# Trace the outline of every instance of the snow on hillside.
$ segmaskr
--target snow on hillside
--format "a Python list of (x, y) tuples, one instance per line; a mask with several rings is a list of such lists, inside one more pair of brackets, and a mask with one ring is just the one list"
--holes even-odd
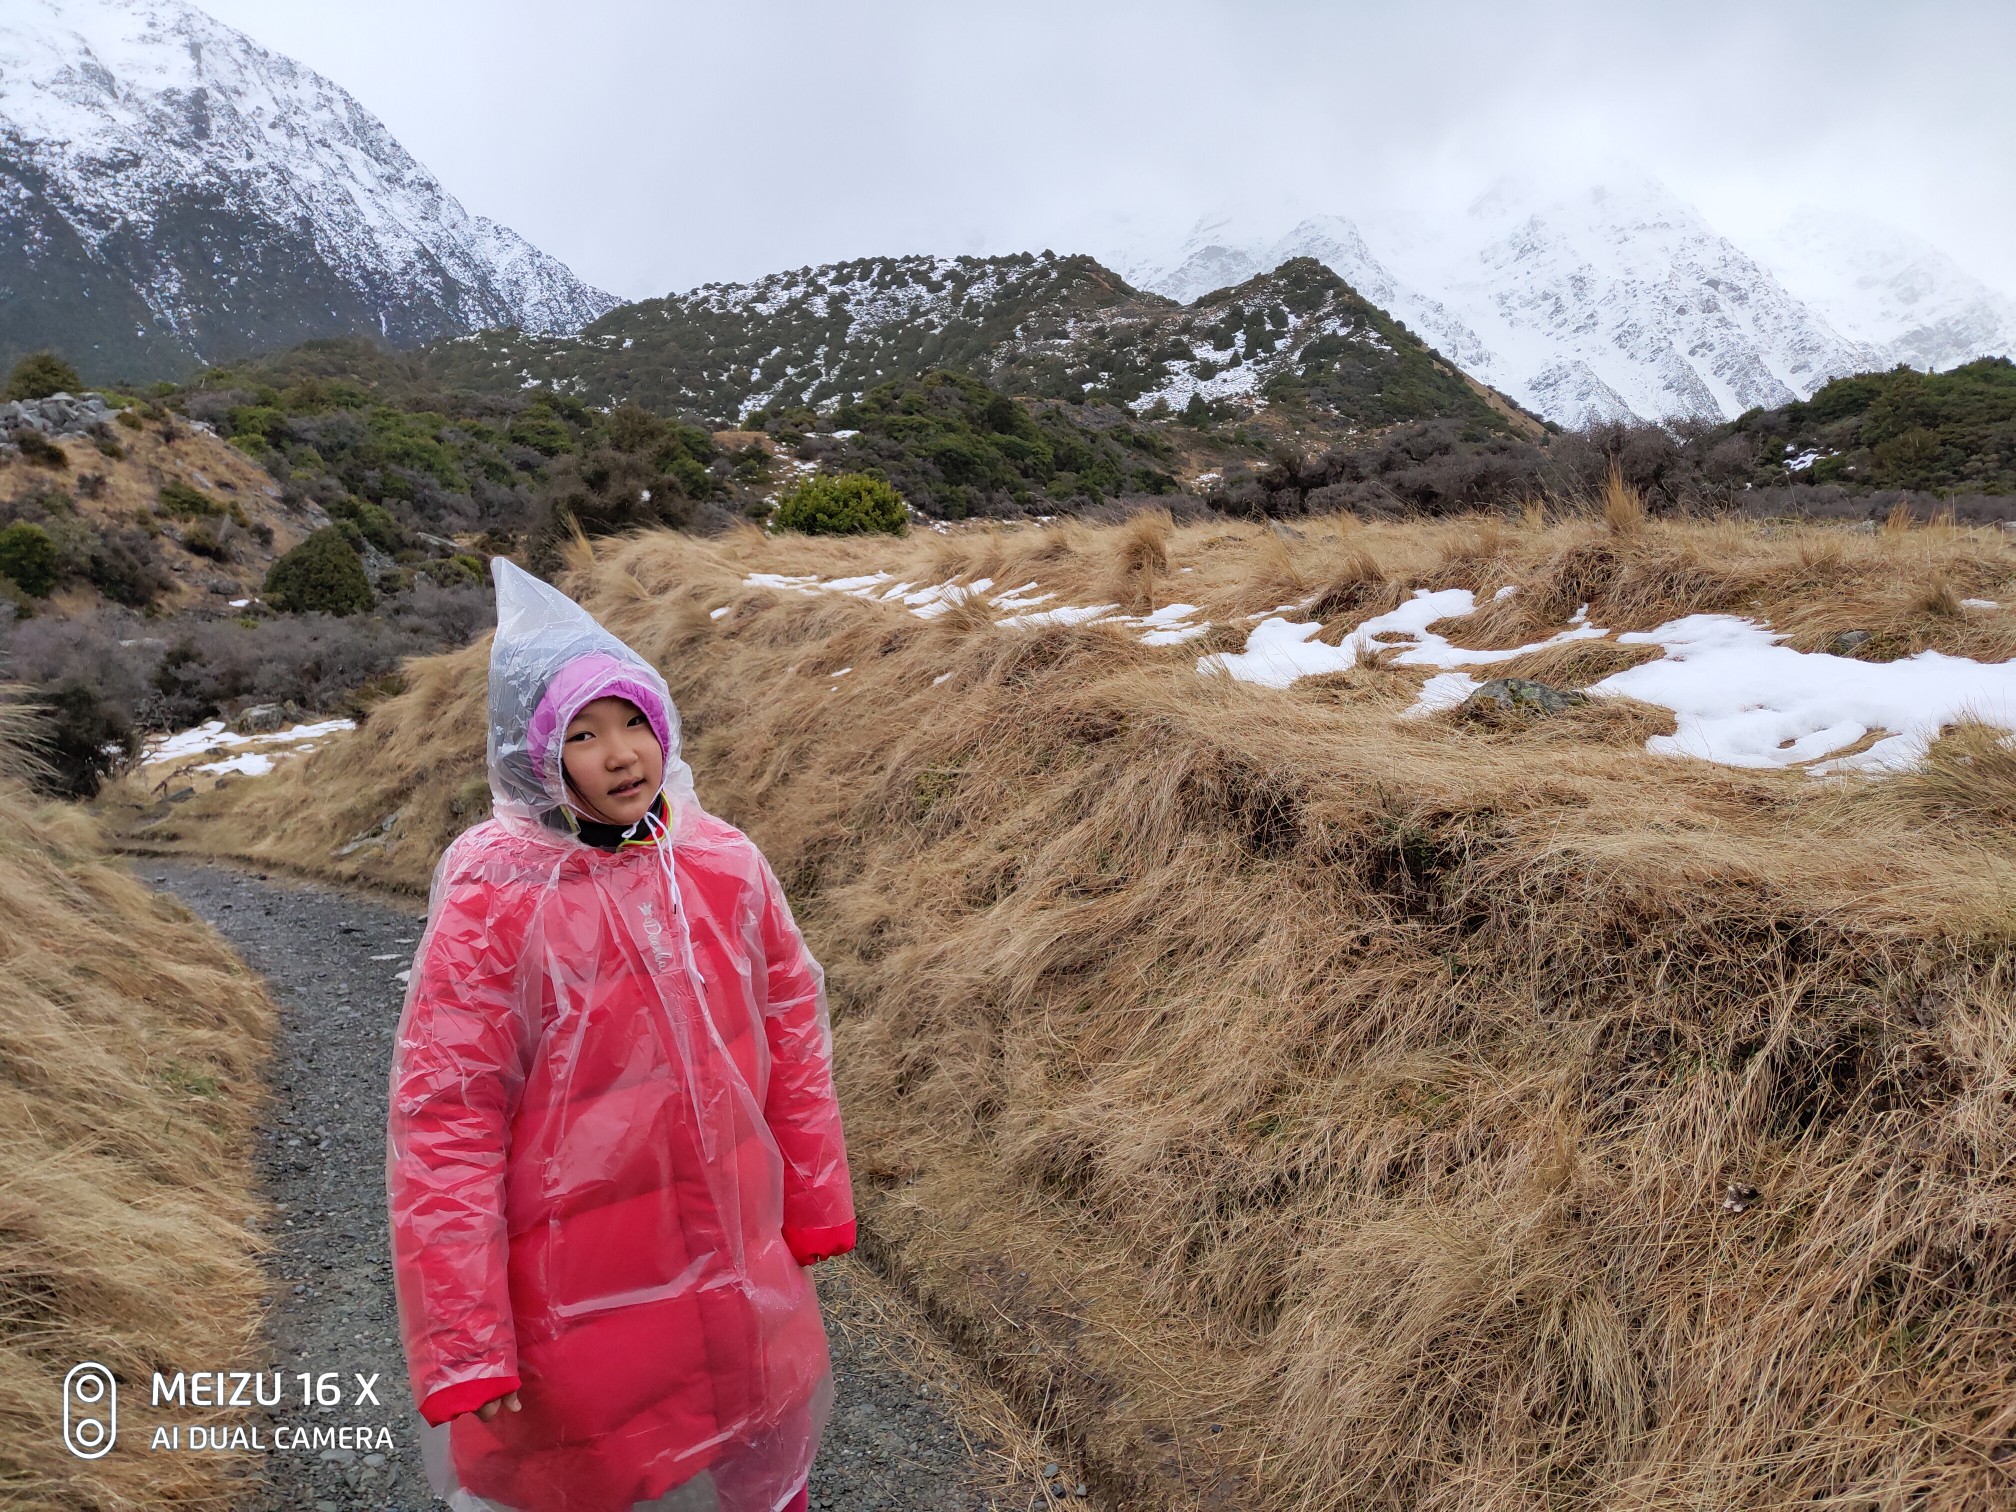
[[(147, 308), (167, 331), (185, 333), (214, 322), (219, 298), (250, 304), (333, 281), (375, 310), (381, 334), (427, 334), (428, 320), (454, 330), (508, 324), (536, 332), (574, 331), (616, 302), (502, 225), (468, 213), (371, 113), (339, 86), (178, 0), (8, 0), (0, 23), (0, 210), (45, 239), (54, 226), (67, 226), (87, 256), (132, 277)], [(245, 270), (243, 289), (227, 257)]]
[[(1728, 766), (1803, 770), (1813, 775), (1895, 772), (1917, 766), (1941, 730), (1963, 719), (1976, 719), (2016, 733), (2016, 663), (1986, 663), (1930, 650), (1887, 663), (1785, 647), (1782, 634), (1753, 619), (1727, 614), (1693, 614), (1642, 632), (1615, 633), (1591, 622), (1584, 604), (1560, 631), (1526, 645), (1494, 649), (1464, 648), (1430, 627), (1474, 613), (1478, 603), (1471, 589), (1418, 590), (1396, 609), (1365, 619), (1334, 645), (1317, 640), (1322, 622), (1303, 618), (1314, 596), (1242, 617), (1253, 622), (1242, 649), (1197, 655), (1196, 672), (1282, 690), (1303, 678), (1350, 670), (1377, 653), (1391, 666), (1433, 668), (1407, 718), (1455, 707), (1483, 684), (1473, 673), (1559, 644), (1595, 640), (1660, 647), (1662, 655), (1591, 685), (1590, 697), (1629, 697), (1673, 712), (1677, 730), (1647, 739), (1647, 753), (1691, 758)], [(1148, 645), (1178, 645), (1211, 629), (1195, 604), (1171, 604), (1146, 615), (1123, 614), (1117, 604), (1035, 606), (1055, 599), (1032, 582), (997, 593), (990, 578), (917, 584), (880, 571), (846, 578), (750, 572), (743, 585), (802, 594), (833, 592), (899, 605), (920, 618), (932, 618), (970, 600), (1007, 613), (994, 621), (1003, 628), (1098, 622), (1127, 628)], [(1967, 600), (1969, 610), (2000, 611), (1995, 601)], [(733, 606), (711, 610), (717, 620)]]
[(1785, 284), (1844, 333), (1881, 351), (1884, 367), (1902, 363), (1915, 368), (1945, 369), (1985, 356), (2016, 356), (2016, 298), (1993, 289), (1926, 240), (1864, 215), (1806, 210), (1795, 215), (1758, 243), (1759, 254)]
[(1225, 216), (1206, 217), (1168, 257), (1135, 255), (1129, 270), (1142, 286), (1185, 300), (1298, 255), (1314, 255), (1461, 367), (1557, 422), (1570, 425), (1625, 418), (1725, 417), (1806, 396), (1829, 378), (1881, 364), (1876, 349), (1846, 338), (1684, 202), (1650, 179), (1620, 171), (1609, 184), (1566, 198), (1550, 198), (1513, 183), (1502, 184), (1453, 220), (1430, 221), (1394, 213), (1354, 221), (1333, 214), (1305, 219), (1280, 235), (1262, 236)]

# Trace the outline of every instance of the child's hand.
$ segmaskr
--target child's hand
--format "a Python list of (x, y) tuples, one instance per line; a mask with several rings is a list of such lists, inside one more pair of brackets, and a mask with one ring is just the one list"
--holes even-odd
[(514, 1412), (522, 1410), (519, 1394), (516, 1389), (501, 1397), (486, 1403), (475, 1410), (475, 1415), (481, 1420), (487, 1422), (496, 1415), (501, 1408), (507, 1408)]

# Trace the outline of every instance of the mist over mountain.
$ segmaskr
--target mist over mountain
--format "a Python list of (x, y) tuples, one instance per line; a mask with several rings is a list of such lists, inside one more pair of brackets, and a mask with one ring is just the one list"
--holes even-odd
[(1181, 243), (1138, 245), (1114, 257), (1115, 266), (1140, 286), (1186, 300), (1302, 255), (1316, 258), (1401, 319), (1451, 361), (1557, 423), (1570, 426), (1623, 419), (1722, 419), (1807, 398), (1830, 378), (1902, 364), (1943, 368), (2016, 349), (2016, 306), (1926, 243), (1870, 220), (1806, 216), (1752, 252), (1718, 232), (1692, 206), (1643, 174), (1618, 170), (1608, 182), (1565, 197), (1506, 182), (1456, 216), (1433, 217), (1389, 211), (1309, 217), (1287, 226), (1221, 213), (1203, 216)]
[(501, 224), (470, 213), (358, 101), (334, 83), (178, 0), (11, 0), (0, 18), (0, 363), (40, 346), (60, 346), (92, 379), (170, 377), (201, 364), (323, 336), (368, 333), (398, 346), (498, 324), (551, 333), (576, 329), (616, 303)]
[(1808, 210), (1795, 215), (1759, 243), (1758, 253), (1786, 285), (1850, 338), (1877, 348), (1887, 366), (1901, 363), (1914, 368), (1946, 370), (1981, 357), (2016, 354), (2016, 299), (1987, 285), (1930, 242), (1871, 218), (1851, 213)]

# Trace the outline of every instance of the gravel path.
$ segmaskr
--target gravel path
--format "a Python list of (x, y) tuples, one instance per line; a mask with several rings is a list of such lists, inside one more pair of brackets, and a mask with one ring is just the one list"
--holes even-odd
[[(275, 1303), (267, 1323), (271, 1356), (246, 1368), (332, 1371), (378, 1377), (378, 1402), (346, 1420), (390, 1427), (395, 1453), (271, 1454), (265, 1484), (241, 1503), (241, 1512), (335, 1512), (339, 1509), (420, 1512), (443, 1505), (426, 1484), (397, 1327), (384, 1196), (386, 1104), (392, 1043), (404, 992), (398, 974), (408, 968), (425, 914), (329, 888), (219, 866), (141, 857), (133, 863), (140, 878), (178, 897), (222, 934), (267, 981), (281, 1012), (272, 1076), (276, 1105), (261, 1135), (260, 1178), (281, 1219), (279, 1244), (270, 1262)], [(952, 1405), (975, 1395), (950, 1362), (918, 1350), (922, 1329), (866, 1269), (849, 1259), (816, 1268), (839, 1392), (812, 1481), (812, 1505), (828, 1512), (1009, 1512), (1059, 1501), (1048, 1482), (1059, 1472), (1023, 1439), (1003, 1450), (988, 1431), (999, 1415), (976, 1418)], [(1069, 1486), (1062, 1501), (1084, 1508)]]

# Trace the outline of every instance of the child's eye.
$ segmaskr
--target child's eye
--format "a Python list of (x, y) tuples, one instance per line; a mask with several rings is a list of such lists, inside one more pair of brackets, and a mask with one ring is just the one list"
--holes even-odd
[(640, 713), (631, 717), (628, 723), (632, 726), (645, 722), (646, 717)]

